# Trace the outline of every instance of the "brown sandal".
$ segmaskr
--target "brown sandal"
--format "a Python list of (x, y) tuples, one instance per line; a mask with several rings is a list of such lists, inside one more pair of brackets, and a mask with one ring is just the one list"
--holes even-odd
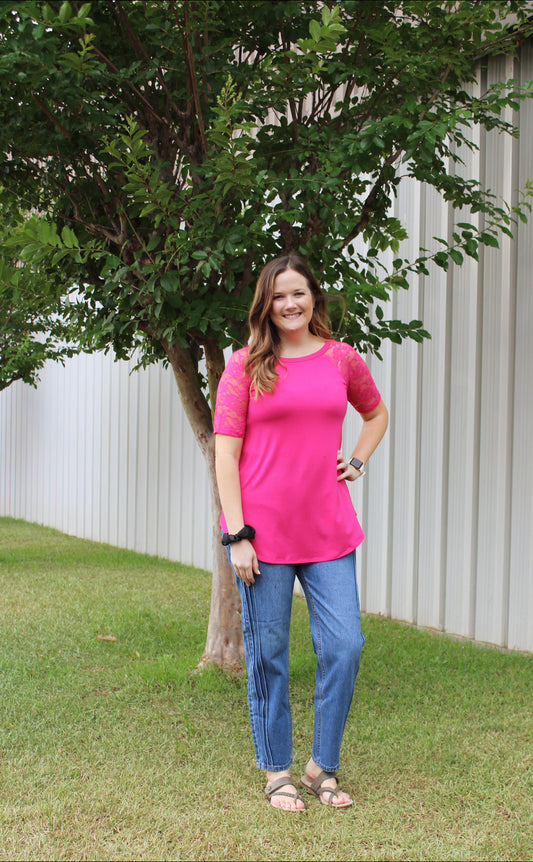
[[(338, 796), (342, 789), (338, 782), (336, 788), (323, 787), (324, 782), (329, 779), (334, 778), (337, 780), (337, 775), (333, 772), (327, 772), (321, 771), (317, 777), (311, 781), (307, 773), (300, 779), (300, 785), (310, 793), (318, 798), (322, 804), (330, 806), (337, 809), (344, 809), (353, 806), (353, 800), (337, 804), (332, 801)], [(323, 798), (325, 794), (329, 794), (328, 799)]]
[[(294, 808), (290, 809), (277, 806), (272, 806), (274, 808), (292, 813), (299, 813), (306, 810), (306, 806), (293, 780), (288, 776), (284, 776), (268, 784), (264, 791), (267, 798), (271, 801), (274, 796), (284, 796), (294, 800), (303, 802), (305, 807), (301, 808)], [(280, 788), (286, 785), (290, 785), (295, 788), (295, 793), (284, 792), (280, 791)]]

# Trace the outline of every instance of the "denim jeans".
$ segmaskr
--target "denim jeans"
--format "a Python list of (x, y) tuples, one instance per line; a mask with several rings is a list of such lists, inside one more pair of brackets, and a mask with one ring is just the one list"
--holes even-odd
[(289, 632), (295, 576), (300, 580), (307, 602), (312, 640), (316, 661), (312, 758), (324, 770), (330, 772), (338, 770), (342, 737), (351, 703), (364, 640), (360, 625), (360, 613), (354, 552), (336, 560), (296, 565), (259, 562), (260, 575), (256, 575), (254, 584), (247, 586), (236, 576), (242, 603), (241, 615), (248, 677), (248, 703), (257, 767), (274, 771), (286, 770), (292, 762), (292, 723), (289, 696)]

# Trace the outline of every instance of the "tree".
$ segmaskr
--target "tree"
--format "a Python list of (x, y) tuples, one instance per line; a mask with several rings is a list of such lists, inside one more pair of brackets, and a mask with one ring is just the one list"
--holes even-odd
[(74, 348), (70, 345), (61, 314), (62, 295), (63, 291), (54, 272), (49, 276), (44, 269), (37, 273), (27, 266), (23, 266), (9, 251), (10, 238), (17, 230), (21, 214), (17, 205), (3, 205), (2, 194), (4, 190), (0, 187), (0, 265), (0, 392), (18, 379), (36, 387), (40, 372), (49, 359), (63, 361), (67, 356), (72, 355)]
[[(382, 305), (394, 290), (407, 288), (409, 272), (428, 272), (429, 253), (407, 262), (398, 255), (407, 228), (389, 213), (401, 175), (430, 184), (455, 207), (483, 213), (482, 230), (464, 221), (431, 259), (441, 267), (477, 254), (480, 243), (496, 244), (499, 229), (511, 234), (514, 219), (526, 217), (527, 199), (513, 209), (452, 170), (470, 141), (472, 125), (513, 133), (501, 110), (532, 94), (512, 80), (475, 97), (471, 91), (477, 65), (489, 51), (511, 52), (531, 33), (526, 4), (512, 0), (449, 2), (346, 0), (338, 5), (317, 0), (167, 0), (101, 0), (97, 3), (26, 1), (3, 4), (0, 13), (0, 97), (2, 156), (0, 182), (33, 213), (10, 242), (29, 271), (61, 272), (65, 287), (73, 290), (66, 314), (79, 350), (113, 349), (117, 359), (137, 355), (140, 366), (161, 360), (172, 366), (183, 405), (207, 464), (212, 494), (214, 561), (212, 604), (204, 660), (235, 667), (243, 660), (236, 589), (218, 538), (219, 503), (214, 474), (212, 411), (226, 347), (243, 345), (254, 278), (265, 260), (292, 248), (307, 257), (328, 291), (344, 298), (346, 311), (331, 305), (338, 336), (377, 354), (383, 339), (426, 338), (421, 321), (387, 320)], [(385, 251), (392, 252), (390, 270), (380, 262)]]

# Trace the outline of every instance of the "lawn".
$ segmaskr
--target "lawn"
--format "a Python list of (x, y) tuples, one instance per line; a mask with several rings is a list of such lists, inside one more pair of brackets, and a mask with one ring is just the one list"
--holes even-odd
[[(2, 626), (0, 748), (0, 860), (395, 860), (529, 860), (533, 859), (532, 778), (533, 727), (533, 656), (474, 645), (370, 615), (362, 620), (367, 641), (345, 738), (340, 779), (357, 801), (352, 810), (331, 812), (312, 798), (304, 815), (287, 815), (271, 809), (263, 795), (263, 774), (255, 769), (247, 712), (245, 675), (226, 675), (214, 668), (194, 673), (205, 642), (210, 593), (210, 574), (164, 560), (70, 537), (26, 522), (0, 518), (0, 594)], [(291, 690), (295, 736), (294, 778), (298, 778), (307, 759), (311, 735), (314, 664), (304, 601), (295, 595), (291, 648)]]

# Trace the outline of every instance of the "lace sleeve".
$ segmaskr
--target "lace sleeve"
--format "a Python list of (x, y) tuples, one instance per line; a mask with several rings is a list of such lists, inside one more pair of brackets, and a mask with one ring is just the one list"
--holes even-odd
[(348, 400), (359, 413), (366, 413), (376, 409), (381, 399), (381, 395), (362, 356), (351, 346), (343, 342), (330, 342), (331, 348), (327, 353), (338, 367), (346, 382)]
[(244, 437), (246, 427), (250, 387), (250, 379), (244, 369), (247, 356), (248, 348), (243, 348), (232, 354), (223, 373), (218, 387), (214, 421), (214, 432), (236, 437)]

